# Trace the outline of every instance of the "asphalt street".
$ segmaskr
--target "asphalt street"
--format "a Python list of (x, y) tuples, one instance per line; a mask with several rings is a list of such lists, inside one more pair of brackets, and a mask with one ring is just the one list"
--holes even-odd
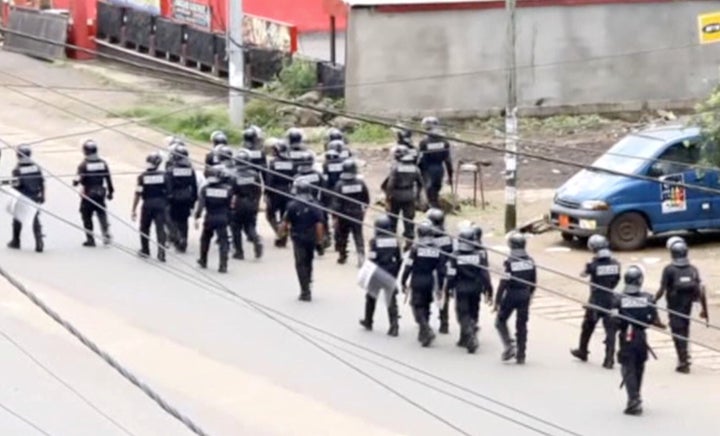
[[(365, 297), (357, 286), (355, 266), (336, 266), (332, 251), (316, 263), (315, 301), (300, 304), (291, 251), (272, 248), (269, 228), (263, 223), (260, 229), (266, 241), (266, 255), (261, 261), (231, 261), (229, 275), (218, 275), (216, 252), (211, 252), (211, 268), (204, 273), (194, 266), (198, 234), (193, 232), (189, 254), (169, 257), (167, 265), (134, 256), (140, 240), (129, 218), (135, 176), (116, 176), (116, 199), (110, 204), (112, 231), (120, 248), (83, 248), (81, 231), (46, 214), (42, 215), (46, 238), (46, 253), (33, 253), (31, 232), (24, 230), (22, 252), (0, 249), (0, 264), (211, 435), (464, 434), (560, 435), (715, 434), (716, 405), (720, 403), (717, 373), (699, 368), (690, 376), (675, 375), (671, 358), (649, 362), (644, 392), (646, 413), (641, 419), (621, 415), (625, 399), (618, 372), (599, 368), (600, 342), (594, 341), (593, 362), (584, 365), (569, 358), (568, 349), (576, 341), (578, 330), (564, 322), (531, 315), (528, 362), (524, 367), (500, 363), (501, 348), (487, 305), (482, 308), (479, 352), (471, 356), (455, 346), (457, 327), (427, 350), (419, 347), (409, 308), (403, 305), (400, 338), (394, 339), (384, 335), (387, 324), (383, 309), (376, 314), (376, 332), (363, 332), (357, 324)], [(10, 285), (0, 281), (0, 369), (3, 375), (0, 403), (52, 435), (181, 435), (190, 433), (55, 324)], [(95, 127), (6, 89), (0, 107), (0, 138), (13, 144)], [(149, 146), (114, 133), (104, 132), (96, 136), (114, 172), (140, 171)], [(36, 160), (53, 174), (73, 174), (81, 158), (77, 137), (36, 145)], [(48, 181), (47, 210), (79, 226), (78, 194), (55, 178)], [(29, 435), (42, 433), (2, 408), (0, 420), (1, 434)], [(89, 405), (15, 347), (3, 334), (17, 343), (93, 405)], [(11, 153), (3, 150), (0, 175), (7, 175), (14, 161)], [(160, 144), (163, 135), (134, 127), (130, 131)], [(32, 95), (62, 104), (63, 98), (36, 89)], [(1, 214), (0, 226), (10, 237), (10, 216)], [(0, 52), (0, 70), (17, 57)], [(109, 120), (88, 110), (85, 114), (107, 124)], [(246, 305), (244, 298), (263, 305)]]

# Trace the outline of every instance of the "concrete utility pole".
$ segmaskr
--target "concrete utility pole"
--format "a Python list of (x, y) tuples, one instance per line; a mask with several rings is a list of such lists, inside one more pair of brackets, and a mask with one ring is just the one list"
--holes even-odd
[(517, 108), (517, 81), (516, 58), (516, 0), (505, 0), (507, 16), (507, 103), (505, 113), (505, 160), (506, 178), (505, 199), (506, 203), (505, 218), (505, 231), (508, 232), (517, 227), (517, 145), (518, 131)]
[(228, 43), (229, 71), (229, 84), (232, 88), (229, 90), (229, 117), (231, 122), (237, 126), (242, 128), (244, 124), (244, 98), (243, 94), (232, 89), (233, 88), (241, 88), (245, 87), (244, 74), (243, 26), (243, 0), (228, 0), (228, 9), (229, 13), (228, 26), (228, 33), (229, 39)]

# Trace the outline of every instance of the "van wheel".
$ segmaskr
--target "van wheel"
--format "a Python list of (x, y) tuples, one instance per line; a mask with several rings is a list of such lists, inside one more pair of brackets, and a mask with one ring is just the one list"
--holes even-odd
[(574, 239), (574, 235), (570, 234), (572, 233), (562, 232), (561, 235), (562, 240), (569, 243), (570, 241), (571, 243)]
[(612, 223), (609, 230), (609, 237), (611, 246), (616, 249), (621, 250), (636, 250), (644, 247), (648, 236), (648, 228), (647, 223), (643, 216), (634, 212), (630, 212), (618, 216)]

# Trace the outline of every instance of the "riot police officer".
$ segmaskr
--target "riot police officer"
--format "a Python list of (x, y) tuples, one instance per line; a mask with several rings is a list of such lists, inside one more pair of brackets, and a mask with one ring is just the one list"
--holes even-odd
[(303, 132), (298, 128), (294, 127), (287, 130), (286, 137), (290, 152), (290, 158), (295, 160), (297, 152), (307, 151), (307, 148), (304, 142), (304, 137)]
[[(448, 256), (453, 252), (453, 243), (452, 238), (445, 232), (445, 216), (443, 210), (436, 208), (431, 208), (426, 213), (426, 218), (432, 223), (434, 231), (434, 238), (433, 243), (439, 249), (441, 253), (442, 262), (446, 264)], [(448, 290), (442, 288), (445, 277), (439, 274), (438, 281), (439, 290), (443, 292), (442, 305), (439, 309), (439, 316), (440, 326), (438, 331), (442, 334), (449, 334), (449, 303), (450, 297), (447, 292)]]
[(673, 261), (664, 268), (659, 291), (656, 295), (658, 302), (667, 292), (667, 307), (669, 311), (669, 326), (674, 335), (673, 339), (678, 358), (677, 372), (686, 374), (690, 372), (690, 358), (687, 339), (690, 333), (690, 319), (693, 302), (700, 302), (703, 307), (699, 317), (707, 319), (707, 304), (704, 290), (698, 270), (688, 261), (688, 246), (682, 238), (676, 237), (669, 240), (668, 247)]
[(174, 244), (177, 250), (182, 253), (186, 252), (188, 236), (188, 221), (197, 200), (198, 194), (197, 177), (190, 161), (187, 148), (183, 145), (178, 145), (175, 149), (173, 163), (167, 173), (169, 185), (168, 234), (170, 242)]
[(138, 176), (137, 185), (131, 212), (131, 217), (133, 221), (137, 218), (136, 210), (141, 198), (142, 202), (140, 221), (141, 248), (138, 254), (145, 258), (150, 255), (149, 244), (150, 228), (154, 222), (158, 245), (158, 252), (157, 257), (159, 261), (165, 262), (165, 252), (166, 240), (165, 223), (169, 183), (167, 174), (159, 169), (162, 162), (162, 156), (157, 152), (153, 152), (146, 157), (146, 170)]
[[(524, 364), (526, 356), (527, 328), (530, 302), (536, 287), (536, 268), (534, 260), (526, 253), (526, 238), (521, 233), (512, 233), (508, 239), (508, 243), (510, 250), (510, 257), (504, 261), (505, 276), (501, 279), (496, 293), (495, 308), (498, 312), (495, 325), (505, 348), (502, 354), (502, 360), (507, 361), (515, 357), (518, 364)], [(515, 311), (516, 323), (516, 346), (512, 341), (507, 324), (509, 318)]]
[(423, 221), (417, 227), (417, 240), (410, 250), (405, 263), (401, 281), (404, 293), (407, 293), (408, 278), (410, 278), (411, 295), (410, 300), (414, 317), (419, 327), (418, 341), (425, 347), (429, 346), (436, 337), (429, 324), (430, 309), (433, 298), (433, 292), (436, 281), (437, 275), (444, 274), (445, 266), (442, 261), (439, 249), (433, 245), (434, 230), (430, 221)]
[(276, 235), (275, 244), (276, 247), (285, 247), (287, 239), (280, 236), (278, 231), (280, 223), (285, 212), (289, 199), (294, 173), (294, 168), (293, 163), (289, 156), (289, 149), (287, 143), (283, 140), (278, 140), (273, 146), (274, 157), (269, 164), (269, 170), (265, 182), (266, 217), (268, 222)]
[(233, 189), (233, 201), (231, 225), (233, 241), (235, 251), (233, 258), (243, 260), (244, 256), (242, 237), (243, 232), (254, 247), (254, 254), (256, 259), (262, 258), (263, 248), (261, 239), (257, 232), (257, 218), (262, 191), (262, 180), (260, 172), (250, 165), (251, 155), (247, 149), (239, 149), (235, 155), (235, 183)]
[(267, 158), (258, 128), (254, 126), (247, 129), (243, 132), (243, 146), (248, 154), (250, 167), (258, 172), (263, 181), (266, 177), (265, 169), (267, 166)]
[(207, 268), (207, 257), (213, 233), (217, 236), (219, 248), (219, 273), (226, 273), (229, 250), (227, 229), (232, 197), (232, 189), (228, 184), (224, 183), (218, 168), (214, 167), (209, 170), (206, 184), (200, 189), (199, 198), (195, 213), (195, 228), (199, 228), (199, 220), (205, 210), (205, 217), (200, 239), (200, 256), (197, 262), (202, 269)]
[(93, 230), (93, 214), (96, 214), (100, 225), (104, 244), (109, 244), (111, 240), (105, 202), (106, 198), (112, 201), (114, 190), (110, 170), (107, 162), (98, 156), (98, 147), (96, 142), (92, 140), (87, 140), (83, 143), (82, 148), (85, 159), (78, 167), (76, 176), (73, 182), (73, 186), (81, 185), (82, 189), (80, 205), (80, 212), (83, 225), (86, 231), (86, 240), (82, 246), (91, 247), (96, 246)]
[(333, 127), (328, 130), (326, 138), (325, 147), (326, 151), (330, 149), (329, 144), (335, 141), (341, 141), (344, 145), (347, 142), (345, 136), (341, 130), (337, 128)]
[[(17, 164), (12, 171), (12, 187), (24, 196), (38, 204), (43, 204), (45, 200), (45, 180), (41, 170), (32, 160), (32, 151), (29, 145), (22, 144), (16, 148)], [(39, 253), (44, 251), (43, 235), (38, 211), (33, 220), (33, 233), (35, 240), (35, 251)], [(20, 239), (22, 228), (22, 222), (13, 218), (12, 231), (12, 240), (8, 243), (8, 247), (14, 249), (20, 249)]]
[(331, 209), (339, 215), (333, 216), (334, 226), (336, 234), (336, 246), (339, 256), (337, 262), (344, 265), (347, 260), (348, 251), (347, 247), (349, 234), (352, 233), (358, 258), (358, 266), (361, 266), (364, 260), (364, 251), (363, 223), (365, 211), (370, 201), (368, 189), (364, 181), (359, 178), (357, 172), (357, 163), (349, 158), (342, 163), (342, 171), (340, 179), (333, 189), (336, 195), (331, 198)]
[(305, 181), (300, 179), (295, 181), (293, 188), (296, 197), (288, 203), (281, 228), (281, 235), (286, 235), (289, 231), (293, 244), (293, 249), (295, 261), (295, 266), (301, 290), (299, 300), (308, 302), (312, 300), (311, 284), (312, 280), (314, 251), (317, 249), (321, 254), (323, 250), (322, 243), (324, 236), (323, 216), (322, 212), (315, 203), (311, 185)]
[(416, 164), (419, 156), (419, 152), (417, 148), (413, 142), (412, 138), (413, 132), (403, 126), (402, 128), (396, 130), (396, 146), (402, 146), (406, 147), (406, 152), (413, 156)]
[(327, 186), (331, 189), (334, 188), (338, 181), (342, 172), (342, 164), (344, 160), (340, 156), (337, 150), (331, 147), (324, 155), (323, 170), (323, 174), (327, 182)]
[(605, 336), (605, 356), (603, 367), (609, 369), (613, 369), (615, 345), (614, 321), (610, 313), (613, 307), (614, 295), (610, 290), (614, 289), (619, 283), (621, 270), (620, 263), (612, 257), (607, 239), (601, 235), (592, 235), (588, 241), (588, 247), (594, 254), (593, 260), (587, 264), (583, 273), (583, 277), (590, 276), (590, 290), (589, 305), (586, 309), (581, 331), (578, 348), (570, 351), (573, 356), (583, 361), (587, 361), (588, 351), (588, 344), (598, 321), (602, 320)]
[[(314, 159), (314, 155), (310, 150), (296, 151), (294, 162), (296, 173), (293, 181), (302, 181), (308, 183), (311, 187), (312, 198), (318, 205), (322, 205), (327, 208), (330, 204), (330, 199), (325, 191), (326, 187), (325, 179), (321, 173), (315, 170)], [(322, 242), (323, 250), (318, 251), (318, 255), (322, 256), (325, 249), (331, 245), (330, 238), (329, 216), (326, 210), (322, 210), (323, 216), (324, 234), (324, 239)]]
[(492, 300), (492, 285), (488, 269), (488, 262), (486, 250), (477, 247), (475, 243), (475, 231), (471, 228), (463, 229), (458, 235), (457, 249), (449, 259), (447, 265), (447, 280), (444, 287), (446, 301), (454, 294), (456, 305), (457, 320), (460, 327), (460, 337), (457, 345), (467, 348), (469, 353), (474, 353), (478, 347), (477, 334), (481, 294), (485, 294), (489, 305)]
[[(391, 234), (391, 219), (386, 215), (381, 215), (376, 218), (374, 223), (375, 231), (374, 237), (370, 239), (368, 246), (368, 259), (393, 277), (397, 277), (402, 260), (401, 254), (397, 238)], [(394, 289), (390, 298), (389, 297), (388, 314), (389, 322), (390, 326), (387, 334), (393, 337), (397, 337), (399, 333), (399, 318), (397, 300), (397, 289)], [(372, 330), (374, 315), (377, 303), (377, 299), (369, 294), (367, 294), (365, 304), (364, 318), (359, 321), (361, 326), (368, 330)]]
[(395, 162), (391, 168), (390, 173), (381, 186), (386, 195), (390, 216), (393, 226), (393, 231), (397, 231), (397, 222), (400, 215), (402, 215), (403, 221), (403, 236), (406, 240), (406, 249), (409, 245), (409, 243), (414, 237), (414, 220), (417, 203), (421, 203), (424, 192), (423, 180), (420, 172), (415, 163), (412, 155), (406, 153), (399, 156), (399, 162)]
[(206, 154), (205, 161), (205, 168), (204, 173), (207, 178), (209, 168), (219, 164), (219, 159), (218, 152), (221, 146), (228, 146), (228, 141), (227, 137), (224, 132), (220, 131), (213, 131), (211, 135), (210, 139), (213, 145), (213, 149)]
[(616, 303), (619, 316), (617, 320), (619, 346), (618, 361), (622, 367), (622, 375), (628, 398), (627, 406), (624, 413), (631, 415), (640, 415), (642, 411), (641, 389), (645, 366), (648, 356), (649, 348), (646, 335), (646, 326), (655, 325), (661, 328), (665, 327), (659, 320), (656, 308), (654, 304), (652, 295), (641, 291), (644, 276), (643, 272), (637, 265), (631, 265), (626, 271), (624, 277), (625, 286), (621, 295)]
[(183, 157), (176, 152), (181, 147), (185, 147), (184, 142), (180, 138), (174, 137), (170, 137), (168, 144), (168, 155), (165, 164), (165, 170), (170, 171), (174, 166), (177, 161)]
[(419, 146), (420, 157), (419, 158), (419, 167), (422, 173), (424, 179), (428, 202), (433, 207), (439, 207), (439, 193), (442, 187), (443, 178), (444, 174), (443, 167), (444, 166), (448, 176), (448, 182), (452, 189), (452, 179), (453, 175), (452, 160), (449, 143), (440, 137), (439, 124), (437, 118), (429, 117), (423, 120), (423, 128), (428, 131), (427, 136), (420, 141)]

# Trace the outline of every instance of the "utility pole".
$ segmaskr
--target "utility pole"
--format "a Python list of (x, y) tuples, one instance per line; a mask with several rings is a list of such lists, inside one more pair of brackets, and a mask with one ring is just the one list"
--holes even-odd
[(230, 87), (229, 94), (229, 117), (231, 122), (242, 129), (244, 122), (244, 95), (236, 89), (245, 87), (244, 72), (243, 27), (244, 16), (243, 7), (243, 0), (227, 0), (229, 4), (228, 7), (229, 14), (228, 25), (228, 39), (229, 83)]
[(505, 175), (506, 179), (505, 192), (506, 209), (505, 214), (505, 231), (509, 232), (517, 227), (517, 148), (518, 129), (517, 110), (517, 81), (516, 58), (516, 0), (505, 0), (507, 17), (507, 104), (505, 110)]

